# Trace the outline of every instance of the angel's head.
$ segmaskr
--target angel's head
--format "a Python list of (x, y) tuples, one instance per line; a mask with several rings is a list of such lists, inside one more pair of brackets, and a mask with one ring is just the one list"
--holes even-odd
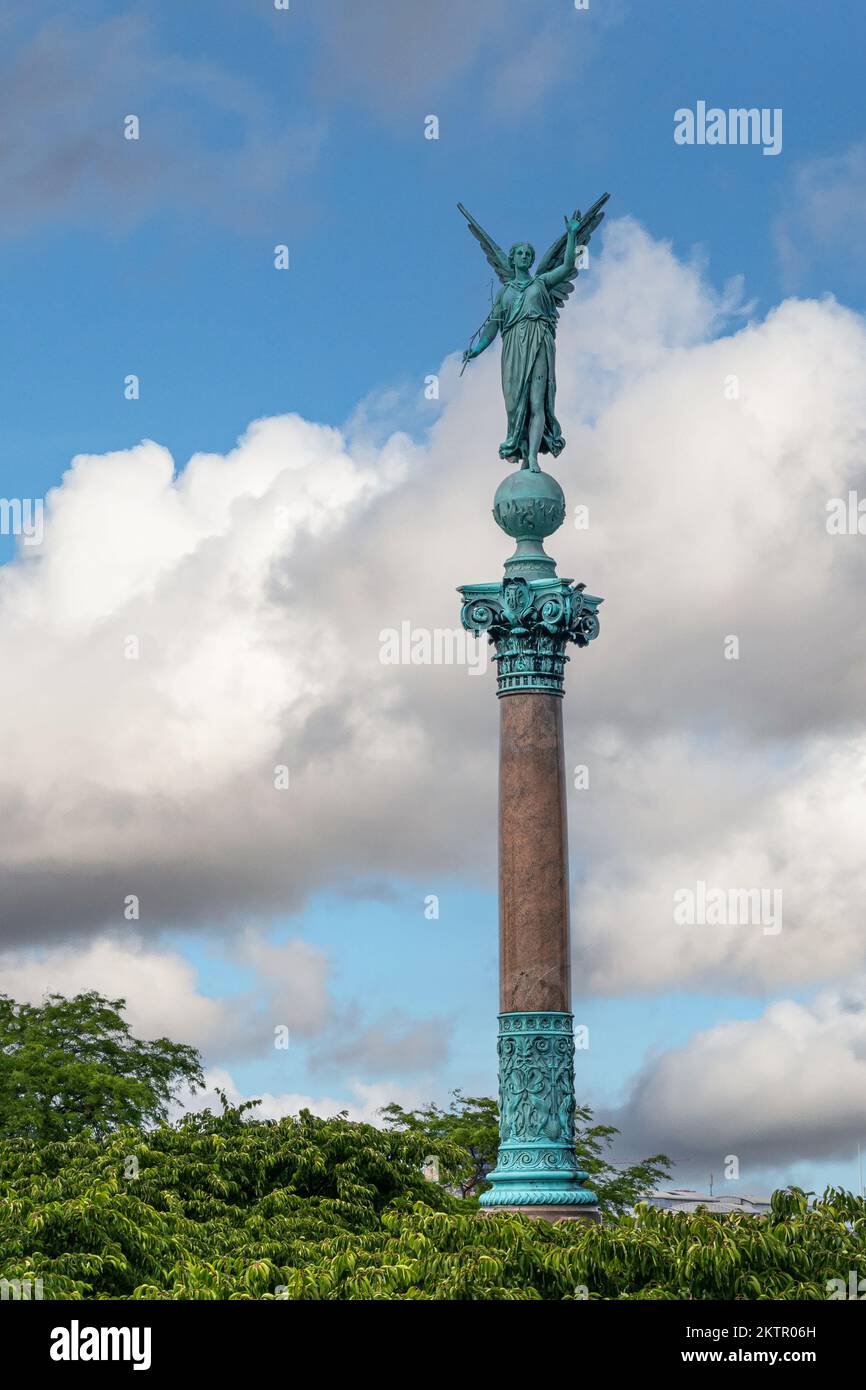
[(533, 263), (536, 255), (534, 247), (527, 242), (514, 244), (508, 254), (508, 262), (513, 274), (516, 271), (527, 272)]

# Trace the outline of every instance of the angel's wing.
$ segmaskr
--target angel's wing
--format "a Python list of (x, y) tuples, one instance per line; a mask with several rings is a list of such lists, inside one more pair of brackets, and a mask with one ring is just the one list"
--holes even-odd
[(481, 227), (461, 203), (457, 203), (458, 208), (465, 217), (469, 225), (469, 229), (481, 245), (488, 261), (495, 271), (503, 284), (508, 283), (512, 276), (512, 271), (504, 252)]
[[(575, 248), (588, 244), (592, 233), (599, 225), (605, 214), (601, 209), (611, 196), (605, 193), (582, 218), (578, 210), (573, 213), (573, 220), (578, 220), (581, 224), (575, 237)], [(562, 264), (567, 238), (566, 231), (551, 246), (536, 268), (535, 274), (539, 275), (551, 270)], [(575, 267), (567, 277), (549, 288), (557, 306), (563, 305), (572, 292), (578, 271)]]

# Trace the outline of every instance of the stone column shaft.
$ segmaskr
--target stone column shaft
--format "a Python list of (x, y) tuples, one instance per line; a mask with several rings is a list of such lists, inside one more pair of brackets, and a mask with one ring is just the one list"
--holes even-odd
[(561, 696), (533, 691), (511, 693), (500, 698), (499, 833), (499, 928), (500, 1012), (570, 1011), (569, 894), (565, 778)]

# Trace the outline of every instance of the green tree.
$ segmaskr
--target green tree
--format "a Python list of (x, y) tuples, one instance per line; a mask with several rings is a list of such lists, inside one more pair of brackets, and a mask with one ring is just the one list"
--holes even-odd
[(162, 1038), (147, 1042), (134, 1037), (122, 1014), (126, 1002), (91, 991), (70, 998), (50, 993), (41, 1005), (22, 1004), (0, 994), (0, 1137), (32, 1139), (41, 1143), (85, 1134), (104, 1135), (121, 1125), (155, 1124), (166, 1119), (169, 1102), (184, 1083), (194, 1092), (203, 1082), (200, 1056), (194, 1048)]
[[(445, 1141), (461, 1150), (458, 1161), (443, 1162), (440, 1155), (440, 1180), (464, 1197), (477, 1196), (489, 1186), (485, 1177), (495, 1165), (499, 1140), (499, 1114), (497, 1102), (489, 1097), (467, 1097), (456, 1089), (447, 1110), (433, 1104), (409, 1111), (392, 1102), (380, 1112), (388, 1128), (426, 1136), (433, 1155)], [(624, 1211), (670, 1178), (671, 1162), (665, 1154), (657, 1154), (633, 1165), (617, 1166), (605, 1156), (619, 1131), (612, 1126), (592, 1124), (592, 1108), (581, 1106), (575, 1111), (575, 1150), (582, 1168), (589, 1173), (591, 1187), (598, 1193), (600, 1210), (610, 1213)]]
[[(824, 1299), (863, 1264), (866, 1200), (831, 1191), (813, 1205), (796, 1189), (774, 1195), (772, 1210), (764, 1215), (665, 1212), (639, 1205), (633, 1215), (609, 1216), (601, 1223), (536, 1221), (509, 1212), (481, 1216), (474, 1202), (458, 1199), (421, 1176), (421, 1161), (430, 1150), (427, 1135), (313, 1116), (309, 1112), (275, 1121), (250, 1119), (248, 1107), (224, 1107), (221, 1116), (207, 1112), (143, 1131), (130, 1126), (53, 1143), (0, 1138), (0, 1278), (43, 1280), (45, 1299), (246, 1300), (640, 1300)], [(446, 1140), (439, 1154), (452, 1162)]]
[[(499, 1113), (496, 1101), (486, 1097), (467, 1097), (457, 1088), (447, 1110), (432, 1103), (409, 1112), (394, 1102), (382, 1108), (380, 1113), (387, 1128), (424, 1137), (428, 1145), (428, 1153), (439, 1158), (440, 1181), (459, 1193), (464, 1198), (479, 1195), (488, 1185), (486, 1175), (494, 1167), (499, 1141)], [(456, 1153), (446, 1160), (441, 1151), (445, 1143), (456, 1146)]]

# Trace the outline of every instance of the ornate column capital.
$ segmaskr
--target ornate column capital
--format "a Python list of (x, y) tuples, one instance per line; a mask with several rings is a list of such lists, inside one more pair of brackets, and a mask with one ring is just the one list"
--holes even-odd
[(501, 582), (460, 586), (458, 590), (464, 598), (460, 622), (477, 636), (486, 631), (496, 650), (498, 695), (534, 690), (563, 696), (567, 643), (572, 642), (583, 648), (599, 633), (598, 608), (603, 599), (585, 593), (585, 586), (560, 577), (530, 578), (509, 574)]

